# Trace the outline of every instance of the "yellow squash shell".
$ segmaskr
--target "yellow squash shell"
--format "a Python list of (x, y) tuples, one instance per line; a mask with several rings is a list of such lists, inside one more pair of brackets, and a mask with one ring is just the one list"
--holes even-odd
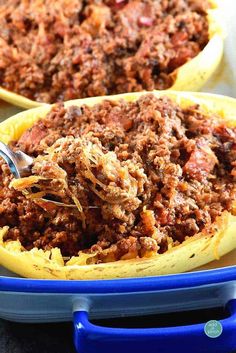
[[(88, 255), (84, 254), (73, 257), (65, 263), (59, 249), (55, 248), (50, 251), (39, 250), (35, 248), (30, 251), (24, 249), (19, 241), (4, 241), (4, 235), (8, 231), (8, 227), (0, 228), (0, 263), (7, 268), (16, 273), (23, 276), (32, 278), (55, 279), (97, 279), (150, 276), (184, 272), (191, 270), (218, 258), (236, 248), (236, 216), (225, 211), (215, 222), (215, 232), (214, 236), (200, 233), (188, 239), (178, 246), (172, 248), (165, 253), (160, 255), (158, 254), (150, 258), (135, 259), (129, 260), (121, 260), (109, 263), (85, 265)], [(186, 107), (195, 104), (200, 104), (203, 109), (208, 113), (213, 112), (218, 114), (220, 119), (224, 120), (227, 126), (236, 126), (236, 100), (232, 98), (227, 97), (201, 93), (193, 93), (169, 91), (154, 91), (153, 94), (158, 97), (167, 95), (182, 107)], [(48, 105), (46, 106), (32, 109), (18, 114), (8, 119), (0, 124), (0, 140), (6, 143), (19, 138), (25, 130), (31, 127), (35, 122), (41, 118), (43, 119), (50, 110), (52, 106)], [(121, 98), (127, 101), (136, 101), (143, 93), (129, 93), (110, 97), (99, 97), (70, 101), (65, 103), (66, 107), (73, 105), (81, 106), (83, 103), (91, 106), (105, 99), (117, 100)]]
[[(208, 10), (209, 34), (209, 42), (201, 52), (195, 57), (174, 71), (172, 74), (174, 84), (168, 90), (185, 91), (198, 91), (207, 81), (213, 74), (220, 63), (223, 53), (223, 43), (225, 34), (224, 33), (221, 15), (221, 6), (223, 6), (223, 0), (209, 0), (212, 9)], [(31, 100), (25, 97), (0, 87), (0, 98), (12, 104), (25, 108), (32, 108), (45, 104)]]

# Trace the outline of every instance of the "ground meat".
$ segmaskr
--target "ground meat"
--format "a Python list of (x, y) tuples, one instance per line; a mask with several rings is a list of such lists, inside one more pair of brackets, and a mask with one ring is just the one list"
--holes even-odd
[(0, 85), (6, 89), (20, 94), (34, 100), (44, 102), (52, 102), (90, 96), (94, 96), (144, 90), (165, 89), (173, 84), (170, 74), (177, 68), (195, 56), (205, 47), (209, 40), (208, 33), (207, 11), (210, 7), (208, 0), (174, 0), (170, 1), (134, 0), (119, 2), (112, 0), (59, 0), (55, 1), (47, 0), (6, 0), (0, 2)]
[[(173, 246), (202, 231), (209, 234), (212, 230), (212, 224), (223, 211), (233, 212), (232, 204), (236, 196), (235, 178), (236, 156), (236, 129), (227, 127), (214, 115), (208, 116), (198, 105), (183, 109), (166, 97), (157, 98), (150, 94), (143, 96), (133, 103), (105, 101), (91, 108), (87, 106), (64, 108), (63, 104), (58, 104), (53, 107), (45, 119), (39, 121), (18, 140), (12, 143), (12, 148), (26, 151), (36, 157), (32, 173), (36, 176), (49, 178), (38, 183), (38, 187), (45, 188), (52, 199), (73, 205), (72, 193), (77, 199), (83, 209), (56, 206), (41, 200), (32, 201), (24, 197), (21, 192), (9, 187), (12, 176), (2, 160), (1, 164), (0, 185), (0, 225), (11, 227), (5, 239), (19, 239), (26, 249), (37, 248), (48, 249), (58, 246), (64, 256), (76, 255), (80, 250), (97, 255), (88, 261), (103, 262), (146, 256), (166, 252), (169, 243)], [(41, 139), (31, 139), (34, 131), (41, 131)], [(67, 186), (63, 186), (64, 179)], [(27, 188), (33, 192), (38, 191)]]

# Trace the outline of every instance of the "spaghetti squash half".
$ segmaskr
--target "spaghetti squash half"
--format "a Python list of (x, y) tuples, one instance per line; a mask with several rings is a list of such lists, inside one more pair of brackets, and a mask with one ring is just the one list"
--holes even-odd
[(89, 2), (78, 0), (59, 0), (56, 5), (49, 0), (39, 1), (23, 1), (9, 0), (0, 5), (0, 21), (2, 30), (0, 40), (0, 98), (25, 108), (32, 108), (41, 104), (95, 96), (113, 95), (125, 92), (161, 90), (165, 89), (195, 91), (201, 88), (215, 70), (220, 62), (223, 52), (223, 39), (224, 35), (222, 31), (220, 1), (206, 0), (142, 1), (133, 0), (120, 2), (109, 0)]
[[(0, 140), (35, 157), (30, 176), (20, 179), (14, 179), (6, 165), (1, 163), (0, 210), (1, 214), (0, 263), (7, 268), (25, 277), (60, 279), (98, 279), (149, 276), (189, 271), (220, 257), (236, 247), (235, 217), (236, 175), (236, 101), (231, 98), (202, 93), (166, 92), (154, 91), (150, 93), (131, 93), (108, 97), (90, 98), (36, 108), (13, 116), (0, 125)], [(62, 202), (63, 207), (49, 203), (47, 199)]]

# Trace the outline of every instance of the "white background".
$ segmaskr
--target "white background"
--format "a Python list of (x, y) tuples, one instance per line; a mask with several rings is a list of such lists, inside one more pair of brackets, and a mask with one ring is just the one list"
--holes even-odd
[(236, 98), (236, 0), (220, 0), (222, 17), (222, 21), (225, 27), (226, 36), (225, 40), (224, 55), (223, 59), (219, 68), (215, 74), (209, 82), (203, 87), (201, 91), (210, 92), (214, 93), (227, 95)]

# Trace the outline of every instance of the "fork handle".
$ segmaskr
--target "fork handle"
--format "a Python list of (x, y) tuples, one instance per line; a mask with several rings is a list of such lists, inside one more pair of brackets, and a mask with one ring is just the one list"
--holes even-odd
[(2, 142), (0, 140), (0, 155), (5, 161), (8, 165), (11, 171), (15, 178), (20, 178), (20, 175), (18, 170), (16, 166), (16, 161), (14, 153), (9, 147)]

